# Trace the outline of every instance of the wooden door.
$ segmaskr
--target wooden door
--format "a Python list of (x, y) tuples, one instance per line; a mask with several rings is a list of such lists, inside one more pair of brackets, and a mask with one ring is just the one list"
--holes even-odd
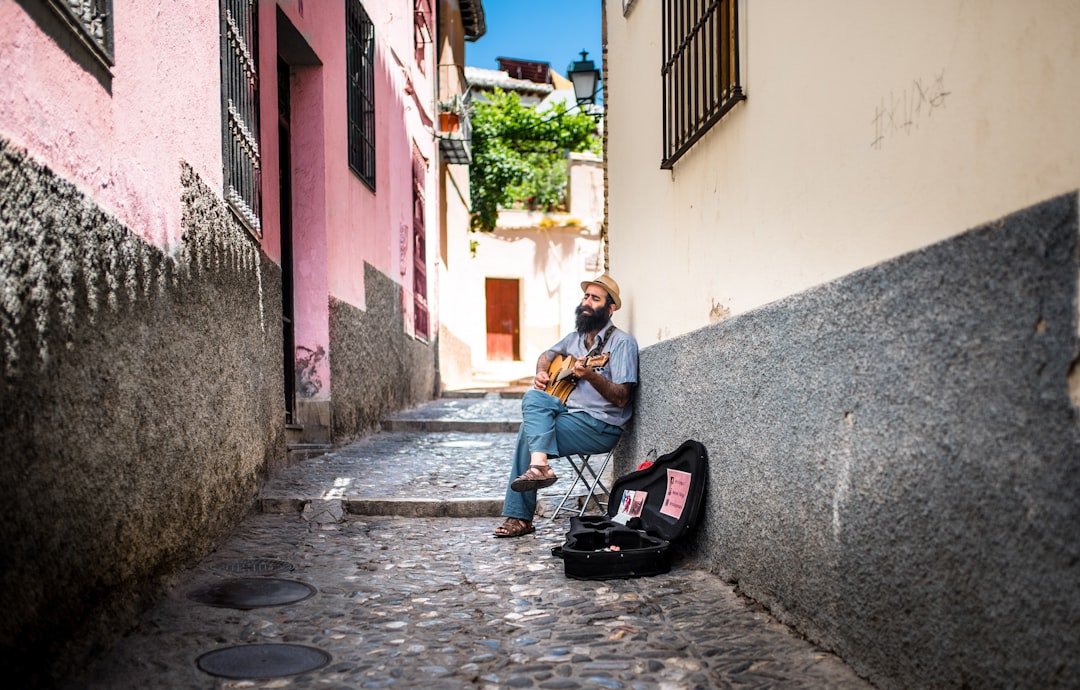
[(519, 281), (512, 279), (486, 278), (487, 360), (509, 361), (520, 359), (519, 329), (520, 325), (519, 302)]

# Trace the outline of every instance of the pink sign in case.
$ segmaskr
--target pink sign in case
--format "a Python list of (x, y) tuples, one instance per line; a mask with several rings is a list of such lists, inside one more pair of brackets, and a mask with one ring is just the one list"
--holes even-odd
[(660, 509), (661, 513), (668, 515), (678, 520), (682, 516), (690, 490), (692, 475), (688, 472), (670, 469), (667, 472), (667, 489), (664, 502)]

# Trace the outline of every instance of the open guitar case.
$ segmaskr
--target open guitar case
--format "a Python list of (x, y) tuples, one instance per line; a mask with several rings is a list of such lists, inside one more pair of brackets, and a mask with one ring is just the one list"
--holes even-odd
[(606, 515), (571, 517), (565, 543), (552, 549), (552, 555), (563, 559), (566, 577), (585, 580), (622, 579), (661, 574), (671, 571), (671, 545), (693, 528), (699, 516), (707, 482), (708, 462), (704, 445), (689, 439), (674, 451), (658, 458), (651, 466), (629, 473), (615, 480), (611, 488)]

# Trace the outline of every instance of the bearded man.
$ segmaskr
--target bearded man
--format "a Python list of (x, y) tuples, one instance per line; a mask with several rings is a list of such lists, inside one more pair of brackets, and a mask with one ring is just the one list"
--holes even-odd
[[(614, 447), (633, 412), (632, 399), (638, 376), (638, 347), (635, 338), (611, 324), (611, 317), (621, 306), (618, 284), (607, 273), (591, 281), (582, 282), (583, 297), (576, 311), (576, 329), (538, 357), (533, 386), (522, 398), (523, 423), (520, 428), (502, 514), (506, 519), (493, 533), (500, 538), (523, 536), (535, 532), (533, 521), (537, 500), (537, 490), (554, 484), (558, 478), (549, 463), (549, 458), (581, 453), (590, 454), (607, 452)], [(573, 357), (572, 378), (577, 383), (564, 401), (546, 391), (551, 380), (549, 370), (558, 357)]]

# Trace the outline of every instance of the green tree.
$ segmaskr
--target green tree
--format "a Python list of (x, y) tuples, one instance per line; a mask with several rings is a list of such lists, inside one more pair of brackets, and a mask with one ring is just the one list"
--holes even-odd
[(582, 112), (568, 109), (565, 103), (557, 103), (544, 112), (521, 104), (519, 94), (497, 90), (487, 102), (474, 102), (472, 110), (472, 163), (470, 169), (471, 203), (472, 207), (471, 226), (473, 230), (490, 232), (495, 228), (499, 208), (510, 206), (514, 201), (527, 201), (532, 207), (548, 209), (558, 205), (564, 197), (567, 178), (566, 151), (598, 151), (599, 143), (595, 133), (596, 124), (592, 117)]

